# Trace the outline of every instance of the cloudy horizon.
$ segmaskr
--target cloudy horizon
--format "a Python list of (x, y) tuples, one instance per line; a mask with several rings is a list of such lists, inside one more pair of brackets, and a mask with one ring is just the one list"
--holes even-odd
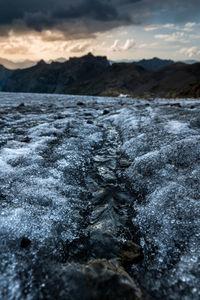
[(135, 60), (146, 58), (158, 57), (176, 60), (182, 60), (191, 59), (200, 60), (200, 2), (196, 0), (187, 1), (169, 0), (164, 2), (157, 0), (84, 0), (71, 1), (61, 0), (56, 1), (56, 3), (52, 0), (15, 0), (15, 3), (11, 0), (0, 0), (1, 9), (0, 12), (0, 57), (14, 61), (19, 61), (27, 59), (34, 60), (46, 59), (44, 60), (55, 59), (61, 57), (68, 58), (72, 56), (81, 56), (91, 51), (95, 55), (105, 55), (110, 59), (115, 60), (130, 59)]

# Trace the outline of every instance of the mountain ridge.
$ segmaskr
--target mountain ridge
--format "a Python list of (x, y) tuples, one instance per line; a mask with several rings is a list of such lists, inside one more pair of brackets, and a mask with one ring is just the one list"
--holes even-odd
[(52, 62), (49, 64), (43, 60), (39, 61), (36, 65), (22, 70), (18, 69), (8, 73), (0, 70), (0, 75), (2, 79), (2, 91), (9, 92), (53, 93), (62, 94), (92, 95), (107, 96), (118, 96), (120, 93), (138, 97), (177, 97), (185, 95), (188, 97), (197, 97), (198, 93), (200, 77), (200, 63), (191, 64), (187, 64), (183, 62), (174, 62), (170, 60), (162, 60), (155, 58), (148, 60), (142, 60), (140, 64), (135, 62), (129, 63), (124, 62), (111, 64), (105, 56), (95, 56), (90, 53), (81, 57), (72, 57), (65, 62)]

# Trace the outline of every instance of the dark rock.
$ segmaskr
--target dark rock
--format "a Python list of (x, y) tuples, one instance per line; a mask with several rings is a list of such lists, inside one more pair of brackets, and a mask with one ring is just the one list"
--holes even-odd
[(0, 198), (1, 200), (5, 200), (6, 198), (6, 197), (0, 190)]
[(21, 241), (20, 246), (22, 248), (26, 248), (31, 244), (31, 240), (29, 238), (25, 237), (23, 237)]
[(120, 255), (121, 260), (123, 265), (132, 264), (139, 262), (143, 257), (142, 252), (142, 248), (138, 245), (132, 242), (133, 241), (128, 241), (123, 244), (122, 249)]
[(80, 263), (87, 260), (89, 255), (90, 250), (89, 241), (89, 237), (81, 234), (80, 235), (78, 238), (73, 240), (72, 242), (68, 242), (64, 247), (64, 251), (67, 258), (70, 262), (72, 259), (72, 261), (76, 260), (76, 262), (80, 262)]
[(79, 106), (84, 106), (84, 103), (80, 101), (78, 101), (77, 104)]
[(57, 115), (59, 116), (55, 116), (54, 119), (58, 120), (63, 119), (66, 117), (62, 115)]
[[(117, 238), (112, 234), (108, 232), (102, 231), (104, 230), (97, 229), (90, 232), (90, 248), (92, 257), (99, 258), (104, 258), (109, 259), (114, 258), (118, 256), (120, 252), (120, 244)], [(94, 228), (95, 226), (97, 224), (94, 224)]]
[(41, 290), (34, 299), (45, 299), (50, 300), (54, 299), (65, 300), (107, 300), (137, 300), (144, 299), (143, 293), (134, 281), (119, 263), (121, 262), (116, 259), (113, 260), (100, 259), (96, 260), (92, 260), (83, 264), (83, 265), (75, 263), (71, 264), (66, 263), (61, 266), (57, 264), (50, 264), (46, 261), (42, 263), (39, 260), (36, 265), (36, 270), (34, 275), (40, 283)]
[(88, 294), (88, 298), (85, 299), (98, 300), (110, 300), (119, 299), (134, 300), (142, 299), (142, 293), (133, 280), (120, 264), (117, 260), (111, 260), (99, 259), (97, 260), (93, 260), (84, 265), (83, 266), (83, 279), (86, 286), (86, 290)]
[(126, 160), (120, 160), (119, 164), (121, 168), (129, 168), (131, 165), (133, 163)]
[(104, 109), (106, 110), (103, 111), (103, 115), (109, 114), (109, 110)]
[[(87, 229), (89, 233), (89, 239), (91, 256), (95, 258), (104, 258), (109, 259), (113, 258), (120, 257), (123, 248), (125, 252), (125, 246), (123, 245), (122, 236), (124, 237), (128, 235), (128, 240), (130, 236), (127, 230), (127, 223), (129, 220), (129, 213), (128, 213), (131, 201), (131, 196), (121, 191), (120, 191), (119, 187), (110, 185), (98, 192), (93, 194), (91, 201), (91, 211), (89, 217), (89, 225)], [(135, 244), (131, 244), (129, 247), (129, 253), (127, 253), (127, 257), (128, 256), (132, 257), (132, 261), (129, 257), (129, 259), (131, 262), (139, 256), (139, 251)], [(133, 250), (135, 255), (133, 260)], [(124, 253), (124, 257), (126, 256), (126, 253)]]
[(19, 104), (18, 107), (18, 108), (22, 108), (26, 106), (25, 105), (23, 102)]
[(177, 107), (181, 108), (181, 107), (180, 103), (173, 103), (169, 105), (173, 107)]
[(91, 125), (95, 123), (91, 120), (87, 120), (87, 124), (91, 124)]
[(31, 139), (29, 137), (25, 137), (25, 138), (20, 139), (20, 142), (27, 143), (29, 143)]

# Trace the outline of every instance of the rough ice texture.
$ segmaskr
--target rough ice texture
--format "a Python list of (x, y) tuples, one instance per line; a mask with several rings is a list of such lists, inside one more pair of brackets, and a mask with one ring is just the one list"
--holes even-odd
[(180, 101), (180, 107), (164, 100), (157, 100), (143, 105), (139, 103), (129, 107), (113, 116), (113, 121), (122, 136), (123, 144), (120, 150), (122, 155), (126, 156), (132, 163), (123, 175), (135, 196), (134, 208), (136, 212), (133, 222), (141, 237), (140, 242), (144, 250), (144, 259), (142, 263), (133, 267), (133, 273), (147, 292), (151, 291), (149, 297), (171, 299), (199, 299), (200, 293), (198, 286), (200, 286), (200, 235), (199, 231), (200, 225), (200, 190), (199, 186), (200, 170), (200, 103), (188, 101)]
[[(94, 150), (101, 147), (105, 132), (111, 126), (117, 131), (120, 138), (117, 149), (110, 149), (110, 152), (117, 151), (120, 157), (125, 158), (132, 163), (129, 168), (117, 171), (122, 183), (126, 183), (128, 189), (133, 195), (132, 207), (134, 211), (132, 220), (137, 236), (144, 251), (144, 258), (142, 262), (132, 267), (132, 274), (146, 292), (147, 299), (199, 299), (200, 273), (200, 187), (199, 183), (200, 173), (200, 102), (191, 100), (182, 100), (178, 106), (176, 101), (158, 99), (151, 102), (137, 99), (119, 98), (121, 99), (70, 96), (18, 94), (0, 94), (0, 101), (0, 215), (0, 299), (39, 299), (43, 282), (38, 288), (32, 266), (39, 264), (39, 260), (63, 262), (63, 245), (76, 239), (84, 219), (79, 213), (85, 206), (90, 192), (98, 188), (98, 184), (90, 176), (92, 155), (98, 160)], [(20, 248), (20, 243), (23, 237), (30, 239), (32, 248), (25, 250)], [(105, 172), (109, 178), (109, 172), (102, 168), (99, 172)], [(79, 100), (84, 105), (76, 105)], [(104, 114), (105, 109), (109, 109), (108, 114)], [(87, 122), (91, 118), (95, 124)]]

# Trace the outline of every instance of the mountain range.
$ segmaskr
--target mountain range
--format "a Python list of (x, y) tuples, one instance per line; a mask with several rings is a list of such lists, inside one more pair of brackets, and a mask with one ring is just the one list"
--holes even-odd
[[(171, 64), (175, 62), (176, 61), (164, 59), (160, 59), (156, 57), (155, 57), (151, 59), (144, 59), (137, 61), (125, 59), (123, 60), (113, 61), (109, 60), (111, 64), (115, 63), (119, 63), (123, 62), (128, 63), (135, 63), (142, 66), (147, 69), (153, 71), (157, 70), (161, 68)], [(39, 61), (27, 60), (29, 59), (25, 60), (16, 62), (3, 58), (0, 57), (0, 65), (1, 65), (8, 69), (12, 70), (21, 69), (25, 69), (33, 66), (37, 64), (38, 62)], [(54, 60), (52, 59), (45, 61), (49, 64), (53, 62), (59, 62), (63, 63), (67, 61), (68, 60), (64, 57), (60, 57)], [(198, 61), (192, 60), (185, 60), (181, 62), (183, 62), (189, 64), (193, 64), (197, 62)]]
[(149, 60), (142, 60), (138, 62), (126, 63), (127, 62), (111, 63), (105, 56), (94, 56), (90, 53), (82, 57), (78, 58), (75, 57), (63, 62), (55, 62), (47, 63), (42, 60), (35, 65), (25, 69), (19, 69), (11, 71), (6, 69), (2, 66), (0, 68), (0, 90), (8, 92), (21, 92), (44, 93), (57, 93), (86, 95), (117, 96), (120, 94), (128, 94), (132, 96), (149, 97), (200, 97), (200, 63), (187, 64), (182, 62), (174, 62), (171, 60), (163, 60), (156, 58)]
[(0, 58), (0, 65), (1, 65), (8, 69), (12, 70), (19, 69), (23, 69), (28, 68), (37, 64), (37, 62), (35, 61), (29, 60), (25, 60), (18, 62), (14, 62), (10, 60), (4, 58)]

